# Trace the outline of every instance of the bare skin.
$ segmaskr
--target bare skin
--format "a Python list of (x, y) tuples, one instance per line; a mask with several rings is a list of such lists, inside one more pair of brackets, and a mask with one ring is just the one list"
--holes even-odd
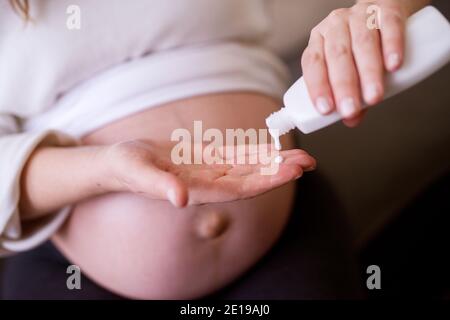
[[(67, 148), (42, 147), (34, 152), (23, 173), (21, 208), (23, 220), (29, 220), (38, 218), (66, 205), (75, 203), (90, 197), (112, 192), (130, 192), (153, 199), (167, 200), (177, 207), (189, 205), (231, 201), (250, 198), (268, 191), (300, 177), (304, 170), (314, 170), (315, 160), (302, 150), (289, 150), (279, 153), (285, 158), (276, 175), (261, 175), (261, 169), (270, 165), (262, 163), (253, 164), (248, 160), (252, 156), (269, 156), (274, 150), (272, 145), (268, 144), (255, 145), (254, 153), (249, 145), (244, 151), (235, 146), (218, 148), (214, 151), (221, 155), (222, 164), (174, 164), (170, 156), (175, 143), (158, 141), (147, 139), (134, 139), (105, 146), (97, 145)], [(230, 164), (227, 155), (232, 150), (234, 156)]]
[[(360, 123), (365, 113), (361, 106), (362, 100), (370, 107), (380, 102), (383, 98), (384, 89), (383, 76), (385, 72), (392, 72), (400, 68), (404, 57), (404, 31), (406, 19), (412, 14), (430, 3), (430, 0), (359, 0), (353, 7), (334, 10), (311, 31), (309, 43), (302, 56), (302, 66), (304, 78), (310, 95), (318, 111), (323, 114), (328, 114), (336, 110), (341, 113), (347, 126), (352, 127)], [(376, 5), (380, 13), (380, 29), (369, 29), (366, 24), (368, 17), (367, 7), (371, 5)]]
[[(264, 118), (279, 107), (279, 102), (271, 98), (252, 93), (231, 93), (192, 98), (175, 102), (122, 119), (84, 137), (80, 154), (77, 148), (44, 148), (33, 155), (23, 178), (25, 193), (23, 207), (31, 208), (29, 219), (42, 215), (50, 209), (69, 203), (76, 203), (69, 220), (53, 239), (62, 252), (72, 261), (80, 266), (84, 273), (103, 286), (123, 296), (137, 298), (193, 298), (202, 296), (222, 287), (240, 275), (258, 260), (272, 245), (281, 233), (291, 210), (295, 185), (286, 183), (300, 177), (302, 173), (315, 167), (315, 160), (303, 151), (291, 150), (282, 152), (284, 160), (277, 175), (269, 178), (260, 175), (255, 165), (237, 167), (227, 170), (227, 184), (212, 182), (211, 177), (215, 177), (217, 166), (198, 171), (187, 167), (183, 168), (184, 174), (174, 173), (164, 165), (167, 154), (166, 144), (173, 130), (179, 128), (192, 129), (193, 121), (202, 118), (204, 129), (217, 128), (223, 131), (227, 128), (265, 128)], [(167, 191), (174, 187), (181, 187), (177, 199), (171, 203)], [(36, 185), (46, 171), (49, 176), (47, 190)], [(286, 135), (283, 142), (287, 149), (293, 149), (292, 139)], [(67, 180), (58, 166), (79, 171), (66, 173)], [(50, 188), (53, 183), (62, 183), (62, 188)], [(195, 184), (191, 183), (191, 176), (196, 176)], [(92, 180), (85, 179), (93, 171)], [(95, 191), (90, 195), (84, 188)], [(166, 183), (169, 187), (161, 188)], [(61, 193), (62, 199), (56, 198)]]
[(300, 177), (304, 170), (314, 170), (315, 160), (302, 150), (281, 151), (281, 155), (285, 158), (276, 175), (260, 175), (260, 169), (268, 164), (238, 163), (237, 158), (247, 158), (253, 155), (269, 155), (273, 148), (270, 144), (260, 145), (249, 154), (249, 147), (243, 151), (233, 145), (217, 149), (225, 163), (228, 158), (227, 154), (231, 151), (235, 158), (232, 163), (217, 164), (175, 165), (169, 155), (175, 143), (170, 142), (170, 133), (162, 138), (155, 138), (156, 133), (150, 137), (134, 138), (106, 143), (99, 138), (98, 144), (90, 143), (91, 139), (84, 139), (84, 146), (67, 148), (49, 147), (40, 147), (33, 153), (25, 167), (22, 176), (21, 212), (23, 220), (31, 220), (50, 213), (66, 205), (75, 203), (91, 197), (113, 192), (132, 192), (152, 199), (169, 200), (175, 207), (183, 207), (187, 205), (221, 202), (250, 198), (268, 191)]

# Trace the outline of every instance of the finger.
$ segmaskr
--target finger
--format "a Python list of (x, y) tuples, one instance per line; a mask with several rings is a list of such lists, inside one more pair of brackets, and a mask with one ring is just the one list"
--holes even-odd
[(243, 176), (235, 175), (225, 175), (211, 181), (207, 181), (200, 179), (193, 181), (189, 189), (189, 204), (197, 204), (217, 202), (226, 202), (251, 198), (264, 193), (289, 182), (302, 176), (303, 171), (301, 166), (297, 164), (284, 164), (279, 167), (278, 173), (271, 175), (263, 175), (257, 170), (248, 175)]
[(265, 160), (277, 155), (279, 151), (275, 149), (273, 144), (241, 144), (243, 145), (233, 146), (228, 145), (221, 147), (217, 148), (218, 152), (219, 153), (224, 164), (234, 165), (251, 164), (257, 164)]
[(293, 149), (295, 150), (290, 150), (287, 152), (282, 152), (280, 156), (284, 159), (283, 160), (280, 165), (287, 164), (293, 164), (300, 165), (304, 171), (311, 171), (315, 169), (317, 165), (316, 161), (313, 157), (306, 153), (302, 150), (298, 149)]
[(245, 177), (244, 181), (241, 183), (240, 192), (240, 198), (247, 198), (256, 196), (283, 185), (289, 182), (301, 177), (303, 173), (302, 166), (295, 164), (284, 165), (280, 165), (277, 173), (273, 175), (261, 175), (258, 171), (253, 174)]
[(336, 15), (331, 18), (331, 25), (324, 35), (325, 41), (325, 52), (328, 69), (328, 73), (336, 104), (339, 112), (343, 118), (348, 119), (355, 117), (361, 110), (359, 93), (360, 89), (359, 80), (353, 58), (352, 52), (350, 32), (347, 21)]
[[(285, 164), (295, 164), (301, 166), (303, 170), (307, 171), (311, 171), (315, 169), (316, 165), (316, 160), (304, 151), (299, 149), (288, 150), (282, 151), (278, 153), (274, 153), (271, 157), (264, 158), (260, 157), (257, 162), (246, 162), (242, 164), (234, 165), (233, 168), (226, 170), (226, 174), (231, 175), (247, 175), (260, 172), (262, 168), (266, 168), (269, 164), (274, 165), (275, 162), (280, 165)], [(281, 163), (277, 162), (281, 159)]]
[(325, 61), (324, 47), (324, 43), (322, 35), (318, 31), (314, 30), (311, 33), (308, 46), (303, 53), (301, 62), (304, 80), (311, 98), (317, 110), (322, 114), (327, 114), (333, 111), (335, 107), (334, 105), (332, 91), (329, 82), (327, 68)]
[(380, 24), (380, 30), (383, 52), (385, 68), (391, 72), (397, 70), (401, 65), (404, 55), (404, 32), (406, 17), (400, 10), (396, 8), (385, 7), (381, 9)]
[(280, 153), (279, 157), (281, 157), (281, 163), (277, 162), (276, 157), (271, 158), (271, 163), (259, 163), (256, 165), (248, 164), (236, 165), (229, 169), (222, 172), (221, 175), (218, 171), (214, 176), (215, 178), (220, 177), (225, 175), (236, 176), (243, 176), (257, 174), (261, 174), (261, 168), (273, 168), (276, 164), (279, 168), (285, 165), (293, 165), (300, 166), (303, 171), (313, 171), (316, 167), (316, 162), (314, 158), (301, 152), (296, 153), (298, 154), (282, 155)]
[(357, 116), (351, 119), (344, 119), (343, 122), (347, 127), (352, 128), (356, 127), (357, 126), (361, 123), (367, 111), (366, 109), (363, 109)]
[(149, 167), (141, 171), (139, 175), (140, 182), (138, 185), (142, 186), (140, 192), (150, 195), (152, 198), (165, 199), (171, 202), (175, 207), (185, 207), (188, 201), (188, 193), (187, 188), (181, 179), (173, 174), (154, 167)]
[(223, 160), (236, 160), (243, 157), (251, 155), (255, 155), (263, 153), (264, 154), (270, 154), (275, 151), (274, 145), (270, 143), (266, 143), (264, 144), (253, 144), (231, 145), (220, 146), (216, 148), (216, 149)]
[(255, 171), (251, 174), (243, 176), (227, 175), (216, 180), (206, 192), (212, 192), (211, 197), (219, 202), (228, 201), (251, 198), (264, 193), (298, 178), (302, 175), (303, 171), (301, 166), (296, 164), (290, 165), (280, 165), (278, 172), (273, 175), (262, 175), (259, 170)]
[(368, 105), (373, 105), (381, 101), (383, 94), (383, 77), (384, 67), (378, 29), (369, 29), (366, 24), (366, 16), (365, 11), (360, 11), (351, 16), (349, 25), (350, 25), (353, 52), (361, 86), (364, 100)]

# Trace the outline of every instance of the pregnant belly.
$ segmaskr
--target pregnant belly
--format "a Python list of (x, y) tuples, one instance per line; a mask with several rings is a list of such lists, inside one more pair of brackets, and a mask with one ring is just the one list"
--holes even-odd
[[(153, 299), (176, 299), (201, 297), (230, 283), (255, 263), (273, 244), (281, 233), (290, 213), (294, 195), (294, 184), (290, 184), (249, 200), (193, 206), (181, 209), (174, 208), (168, 202), (149, 199), (129, 193), (116, 193), (92, 198), (76, 205), (70, 217), (53, 239), (58, 248), (74, 263), (80, 266), (83, 273), (102, 286), (125, 297)], [(193, 129), (193, 120), (202, 120), (204, 129), (215, 128), (223, 131), (227, 128), (264, 128), (264, 118), (277, 108), (277, 102), (270, 98), (252, 93), (232, 93), (211, 95), (182, 100), (147, 110), (120, 120), (98, 130), (83, 138), (86, 144), (107, 144), (138, 138), (150, 138), (154, 140), (168, 141), (173, 130), (179, 128)], [(286, 137), (283, 143), (287, 148), (292, 146), (292, 138)]]

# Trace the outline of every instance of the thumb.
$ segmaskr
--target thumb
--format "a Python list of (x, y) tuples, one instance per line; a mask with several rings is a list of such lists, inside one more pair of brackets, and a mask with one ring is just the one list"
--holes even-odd
[(188, 202), (188, 192), (187, 187), (181, 179), (175, 175), (169, 172), (164, 171), (154, 167), (149, 167), (144, 174), (140, 175), (144, 180), (145, 191), (151, 195), (159, 199), (164, 199), (170, 201), (174, 206), (179, 207), (185, 207)]

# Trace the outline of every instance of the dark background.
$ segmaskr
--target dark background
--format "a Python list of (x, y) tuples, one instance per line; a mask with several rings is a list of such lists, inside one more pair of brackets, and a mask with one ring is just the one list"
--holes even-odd
[[(450, 299), (450, 262), (449, 258), (450, 240), (450, 171), (446, 171), (443, 175), (439, 176), (422, 192), (401, 211), (397, 217), (383, 228), (373, 239), (363, 246), (360, 251), (361, 273), (363, 279), (367, 278), (366, 269), (367, 265), (376, 264), (380, 266), (382, 276), (381, 284), (382, 290), (367, 290), (370, 298), (414, 298), (421, 297)], [(450, 90), (450, 67), (448, 66), (436, 75), (432, 81), (443, 83), (445, 89)], [(441, 0), (432, 2), (450, 20), (450, 0)], [(450, 108), (450, 98), (443, 101), (445, 106)], [(431, 94), (432, 88), (424, 86)], [(447, 122), (450, 128), (450, 118), (446, 118)], [(450, 144), (447, 150), (441, 150), (448, 153), (450, 149)], [(446, 168), (450, 169), (450, 162)]]

